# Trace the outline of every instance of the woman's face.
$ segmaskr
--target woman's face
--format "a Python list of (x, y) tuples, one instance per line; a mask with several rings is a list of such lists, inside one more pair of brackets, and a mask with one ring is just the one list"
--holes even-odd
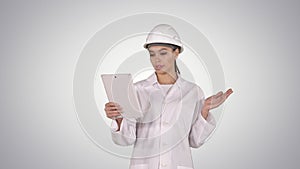
[(161, 74), (171, 73), (175, 73), (175, 60), (177, 59), (179, 52), (179, 51), (177, 48), (174, 52), (172, 48), (165, 46), (150, 46), (148, 49), (150, 56), (150, 60), (154, 69), (155, 69), (156, 73)]

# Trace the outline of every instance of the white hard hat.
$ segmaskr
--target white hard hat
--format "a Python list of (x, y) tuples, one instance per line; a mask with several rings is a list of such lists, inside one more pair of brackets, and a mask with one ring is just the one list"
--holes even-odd
[(155, 26), (148, 35), (146, 41), (145, 45), (144, 43), (144, 48), (148, 48), (148, 45), (153, 44), (168, 44), (175, 45), (180, 47), (180, 49), (179, 53), (181, 53), (183, 50), (183, 46), (180, 38), (178, 34), (173, 27), (167, 24), (160, 24), (156, 26)]

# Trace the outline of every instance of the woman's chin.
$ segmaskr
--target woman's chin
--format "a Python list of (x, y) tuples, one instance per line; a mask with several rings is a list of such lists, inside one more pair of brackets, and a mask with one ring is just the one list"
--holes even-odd
[(155, 72), (158, 74), (167, 74), (167, 72), (163, 70), (156, 70)]

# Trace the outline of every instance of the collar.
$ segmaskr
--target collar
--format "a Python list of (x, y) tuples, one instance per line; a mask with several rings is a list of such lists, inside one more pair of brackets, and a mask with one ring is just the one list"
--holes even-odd
[[(159, 82), (158, 82), (156, 73), (155, 72), (149, 76), (146, 80), (148, 83), (149, 84), (154, 86), (158, 86)], [(181, 88), (183, 81), (183, 80), (180, 74), (177, 73), (177, 79), (175, 83), (174, 82), (173, 86), (179, 86), (177, 87)]]

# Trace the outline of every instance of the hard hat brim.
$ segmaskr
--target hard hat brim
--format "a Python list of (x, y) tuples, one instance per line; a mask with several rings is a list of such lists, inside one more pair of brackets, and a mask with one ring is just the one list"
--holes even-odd
[(170, 46), (177, 46), (179, 49), (179, 53), (182, 53), (183, 51), (183, 47), (176, 44), (166, 43), (156, 42), (152, 42), (154, 43), (146, 43), (142, 46), (146, 49), (150, 48), (148, 47), (153, 45), (158, 46), (165, 46), (173, 48)]

